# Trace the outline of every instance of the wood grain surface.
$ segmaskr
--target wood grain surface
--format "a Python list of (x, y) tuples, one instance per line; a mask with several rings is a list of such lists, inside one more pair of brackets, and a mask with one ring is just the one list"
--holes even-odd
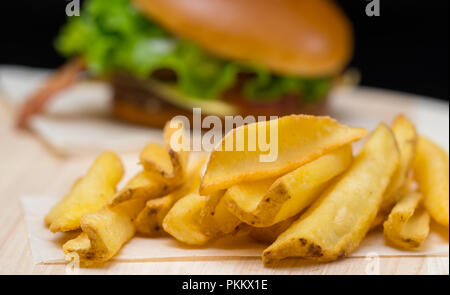
[[(16, 130), (13, 125), (13, 112), (0, 101), (0, 274), (63, 274), (72, 273), (64, 264), (54, 265), (34, 265), (28, 239), (28, 235), (22, 209), (19, 200), (20, 196), (27, 194), (49, 194), (62, 195), (69, 187), (75, 177), (83, 172), (95, 155), (79, 157), (64, 158), (53, 151), (35, 136), (29, 132)], [(349, 258), (326, 264), (313, 264), (297, 259), (282, 261), (270, 268), (264, 268), (261, 259), (238, 259), (190, 261), (152, 262), (127, 263), (121, 262), (110, 263), (101, 268), (79, 270), (79, 274), (317, 274), (449, 274), (449, 262), (448, 257), (399, 257), (370, 259), (360, 258)]]

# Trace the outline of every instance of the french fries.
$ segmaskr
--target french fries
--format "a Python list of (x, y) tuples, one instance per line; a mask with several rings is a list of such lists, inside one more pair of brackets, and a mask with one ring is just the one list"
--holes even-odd
[(128, 182), (121, 190), (116, 193), (109, 203), (109, 207), (112, 208), (121, 204), (128, 201), (137, 199), (146, 201), (147, 200), (152, 199), (163, 196), (174, 188), (168, 184), (155, 174), (149, 173), (146, 171), (141, 171), (128, 181)]
[(394, 136), (387, 126), (381, 124), (370, 137), (348, 171), (319, 198), (299, 220), (295, 222), (284, 232), (278, 237), (276, 241), (263, 251), (263, 260), (265, 264), (288, 257), (300, 257), (320, 261), (331, 261), (348, 255), (357, 247), (366, 234), (376, 216), (379, 207), (383, 199), (383, 195), (398, 164), (400, 156)]
[(81, 266), (87, 267), (99, 265), (109, 260), (118, 253), (122, 246), (130, 240), (135, 235), (135, 228), (133, 221), (137, 214), (141, 211), (145, 204), (143, 200), (139, 199), (123, 203), (111, 209), (106, 207), (96, 212), (84, 215), (81, 219), (81, 228), (83, 232), (76, 238), (68, 241), (63, 246), (64, 252), (70, 257), (78, 255)]
[(390, 212), (400, 196), (402, 196), (405, 192), (409, 192), (409, 190), (404, 188), (409, 186), (411, 172), (411, 168), (416, 152), (417, 142), (418, 136), (414, 124), (402, 115), (398, 115), (393, 121), (392, 128), (400, 153), (400, 161), (395, 173), (394, 174), (384, 195), (382, 204), (381, 205), (378, 214), (373, 223), (371, 228), (374, 229), (382, 225), (387, 219)]
[[(291, 115), (275, 120), (245, 125), (230, 131), (212, 153), (201, 185), (200, 192), (206, 195), (228, 188), (237, 183), (254, 181), (279, 176), (314, 160), (323, 155), (351, 142), (358, 140), (367, 135), (367, 130), (360, 128), (354, 128), (343, 125), (328, 117), (318, 117), (303, 115)], [(256, 143), (271, 136), (269, 151), (263, 151)], [(270, 148), (276, 149), (277, 159), (267, 159), (264, 157), (270, 155)], [(254, 135), (253, 141), (249, 138)], [(249, 140), (244, 140), (248, 136)], [(255, 145), (249, 144), (250, 141)]]
[(209, 237), (214, 238), (228, 234), (232, 233), (238, 229), (238, 227), (242, 222), (241, 220), (229, 211), (225, 203), (224, 195), (224, 191), (219, 191), (207, 197), (207, 200), (200, 213), (200, 223), (202, 231)]
[(190, 245), (202, 245), (206, 243), (210, 240), (210, 237), (203, 233), (200, 223), (199, 215), (207, 200), (207, 197), (194, 193), (188, 195), (177, 201), (167, 214), (163, 221), (163, 227), (165, 231), (183, 243)]
[(209, 196), (203, 196), (193, 193), (179, 200), (169, 211), (163, 221), (163, 226), (164, 230), (181, 242), (191, 245), (202, 245), (206, 243), (210, 240), (237, 231), (242, 222), (235, 216), (231, 213), (225, 205), (223, 197), (223, 191), (219, 191)]
[(136, 228), (139, 233), (151, 236), (156, 235), (160, 235), (164, 233), (162, 226), (162, 222), (165, 217), (167, 213), (171, 208), (176, 198), (172, 197), (175, 193), (177, 196), (182, 195), (177, 191), (160, 198), (152, 199), (147, 201), (146, 205), (136, 218), (135, 223)]
[(440, 224), (449, 227), (449, 157), (448, 153), (427, 138), (420, 136), (418, 142), (417, 153), (413, 165), (414, 175), (419, 186), (419, 190), (423, 195), (423, 202), (425, 207), (433, 219)]
[(140, 155), (140, 162), (148, 173), (154, 173), (161, 176), (172, 183), (175, 182), (178, 184), (183, 182), (184, 173), (188, 163), (189, 153), (189, 149), (187, 136), (184, 130), (184, 124), (180, 121), (172, 120), (165, 125), (163, 132), (165, 147), (159, 145), (154, 143), (149, 143), (143, 150)]
[(297, 214), (310, 205), (329, 183), (330, 181), (349, 167), (353, 158), (351, 145), (345, 145), (337, 150), (329, 153), (284, 175), (276, 180), (270, 179), (234, 185), (226, 191), (224, 198), (227, 206), (239, 219), (248, 224), (257, 227), (267, 227), (284, 220)]
[(177, 168), (175, 168), (172, 162), (172, 158), (167, 149), (158, 144), (154, 143), (150, 143), (145, 146), (140, 155), (140, 162), (144, 168), (147, 173), (152, 173), (161, 176), (161, 180), (167, 179), (168, 180), (174, 178), (176, 174)]
[(162, 223), (166, 215), (176, 201), (188, 194), (198, 192), (201, 179), (201, 169), (202, 169), (207, 158), (203, 157), (199, 157), (192, 166), (188, 168), (186, 180), (180, 188), (165, 196), (158, 198), (149, 200), (146, 204), (145, 208), (140, 212), (135, 221), (135, 224), (138, 232), (148, 235), (158, 235), (163, 233)]
[[(164, 146), (151, 143), (145, 146), (138, 158), (143, 169), (133, 177), (116, 193), (116, 186), (123, 174), (122, 162), (114, 153), (106, 152), (96, 159), (85, 176), (76, 181), (71, 190), (44, 218), (51, 231), (81, 230), (79, 236), (65, 243), (62, 248), (68, 257), (79, 258), (82, 267), (97, 266), (110, 260), (138, 232), (150, 237), (166, 233), (186, 245), (201, 246), (226, 235), (235, 236), (247, 235), (256, 240), (269, 245), (262, 254), (264, 264), (289, 257), (300, 257), (317, 261), (331, 261), (348, 255), (357, 247), (370, 229), (383, 224), (385, 239), (392, 245), (408, 250), (414, 250), (421, 246), (429, 234), (431, 217), (448, 227), (449, 195), (449, 154), (427, 139), (417, 135), (414, 125), (405, 116), (398, 116), (390, 129), (382, 123), (372, 133), (357, 156), (353, 158), (351, 143), (365, 136), (367, 132), (363, 129), (344, 126), (327, 117), (292, 115), (276, 120), (251, 124), (237, 128), (227, 134), (220, 144), (210, 155), (206, 170), (202, 178), (206, 157), (191, 158), (188, 165), (190, 143), (181, 121), (171, 121), (164, 129)], [(260, 161), (272, 151), (258, 147), (252, 150), (250, 134), (254, 132), (265, 140), (269, 137), (274, 140), (278, 157), (272, 161)], [(414, 192), (416, 179), (421, 193)], [(230, 137), (233, 151), (228, 151)]]
[(387, 220), (384, 224), (384, 235), (386, 239), (398, 247), (405, 249), (415, 249), (420, 247), (428, 236), (429, 232), (430, 217), (427, 211), (419, 206), (422, 196), (416, 192), (411, 192), (413, 193), (406, 194), (395, 206), (391, 212)]
[(190, 155), (189, 150), (190, 149), (188, 136), (185, 131), (185, 127), (182, 121), (172, 120), (166, 124), (163, 130), (164, 143), (169, 152), (172, 157), (172, 162), (175, 162), (174, 167), (180, 167), (182, 172), (186, 168), (188, 164), (188, 160)]
[(80, 228), (80, 219), (83, 215), (94, 212), (100, 209), (108, 203), (115, 193), (117, 184), (123, 176), (123, 166), (121, 161), (115, 153), (111, 152), (104, 152), (96, 159), (89, 169), (86, 175), (75, 183), (68, 194), (55, 205), (45, 217), (45, 222), (49, 227), (52, 232), (69, 231), (75, 230)]
[(404, 184), (406, 180), (416, 153), (416, 149), (418, 136), (414, 125), (404, 115), (400, 115), (395, 118), (392, 126), (392, 130), (398, 145), (400, 153), (400, 160), (398, 168), (393, 176), (384, 196), (383, 202), (381, 206), (381, 210), (385, 210), (392, 207), (399, 195), (399, 191)]
[[(165, 127), (163, 132), (165, 144), (165, 148), (152, 142), (145, 146), (140, 155), (140, 162), (145, 170), (139, 173), (118, 193), (114, 197), (109, 204), (111, 208), (131, 199), (143, 198), (149, 200), (162, 196), (172, 191), (180, 186), (185, 180), (185, 172), (189, 155), (186, 136), (183, 125), (181, 121), (170, 121)], [(176, 139), (172, 143), (172, 138)], [(178, 141), (179, 145), (175, 146)]]

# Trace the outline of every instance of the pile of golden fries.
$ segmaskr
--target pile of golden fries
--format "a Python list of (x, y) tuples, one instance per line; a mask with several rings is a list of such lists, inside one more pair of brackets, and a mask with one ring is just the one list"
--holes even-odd
[[(358, 154), (353, 156), (352, 143), (365, 137), (368, 132), (364, 129), (345, 126), (330, 118), (301, 115), (290, 115), (274, 121), (253, 123), (234, 129), (225, 136), (219, 146), (207, 156), (190, 156), (183, 124), (179, 121), (170, 121), (164, 129), (165, 146), (149, 143), (140, 154), (141, 171), (117, 192), (116, 187), (123, 174), (123, 167), (118, 155), (107, 151), (96, 159), (85, 176), (76, 181), (68, 194), (54, 206), (44, 220), (52, 232), (80, 231), (79, 236), (63, 244), (63, 251), (69, 256), (78, 255), (82, 266), (98, 265), (109, 260), (138, 232), (150, 237), (167, 234), (184, 243), (191, 245), (201, 245), (238, 231), (269, 245), (261, 255), (265, 264), (289, 257), (298, 257), (321, 261), (331, 261), (346, 256), (356, 248), (371, 229), (382, 225), (385, 238), (391, 245), (405, 249), (415, 249), (421, 246), (429, 234), (431, 217), (438, 223), (448, 227), (449, 209), (449, 154), (429, 140), (418, 135), (414, 126), (405, 116), (397, 116), (391, 127), (381, 124), (373, 131)], [(258, 149), (228, 150), (224, 147), (228, 139), (240, 140), (253, 129), (261, 127), (268, 132), (272, 124), (278, 124), (278, 157), (276, 161), (262, 162), (259, 157), (266, 152)], [(180, 148), (174, 149), (173, 138), (177, 138)]]

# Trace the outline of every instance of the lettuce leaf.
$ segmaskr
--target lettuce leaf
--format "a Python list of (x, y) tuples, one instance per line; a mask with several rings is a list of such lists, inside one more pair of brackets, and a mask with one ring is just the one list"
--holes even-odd
[(81, 55), (86, 59), (89, 71), (95, 75), (102, 75), (115, 70), (123, 70), (143, 78), (147, 77), (156, 70), (164, 68), (173, 70), (177, 77), (177, 87), (181, 93), (200, 99), (215, 99), (235, 84), (239, 73), (249, 73), (253, 77), (246, 81), (243, 87), (244, 96), (251, 100), (269, 100), (278, 99), (286, 95), (297, 94), (305, 101), (314, 101), (325, 96), (331, 84), (331, 78), (311, 79), (276, 75), (261, 67), (242, 64), (217, 57), (203, 50), (194, 43), (178, 38), (139, 13), (129, 0), (88, 0), (85, 4), (79, 17), (72, 17), (64, 27), (56, 41), (56, 49), (65, 56)]

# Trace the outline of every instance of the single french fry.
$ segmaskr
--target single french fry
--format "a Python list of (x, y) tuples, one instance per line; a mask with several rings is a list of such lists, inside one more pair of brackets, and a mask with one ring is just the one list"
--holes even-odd
[(183, 182), (184, 173), (188, 163), (189, 155), (189, 149), (187, 135), (185, 132), (183, 123), (180, 121), (173, 120), (166, 123), (163, 132), (164, 142), (165, 146), (163, 147), (154, 143), (150, 143), (145, 146), (140, 155), (140, 162), (148, 173), (154, 173), (161, 176), (166, 180), (172, 182)]
[(206, 243), (210, 240), (210, 237), (204, 234), (201, 228), (199, 215), (207, 200), (207, 196), (203, 196), (194, 193), (186, 196), (177, 201), (167, 214), (163, 221), (163, 226), (164, 230), (178, 240), (189, 245), (202, 245)]
[(225, 203), (224, 195), (224, 191), (219, 191), (207, 197), (205, 204), (200, 213), (200, 221), (202, 232), (212, 238), (216, 238), (228, 234), (235, 232), (238, 228), (242, 221), (232, 213), (228, 209)]
[(185, 127), (182, 121), (173, 119), (166, 124), (163, 130), (164, 143), (169, 152), (172, 156), (172, 161), (175, 168), (180, 167), (181, 170), (184, 171), (188, 165), (188, 163), (190, 152), (189, 140), (188, 136), (185, 131)]
[(399, 195), (399, 191), (405, 183), (406, 180), (416, 153), (416, 151), (418, 136), (414, 124), (408, 120), (405, 116), (399, 114), (395, 119), (392, 125), (392, 129), (398, 145), (400, 153), (400, 161), (397, 169), (393, 176), (389, 185), (385, 193), (381, 207), (381, 211), (385, 210), (389, 211), (395, 203)]
[(415, 126), (409, 119), (402, 115), (398, 115), (394, 120), (392, 125), (392, 129), (398, 145), (400, 153), (400, 161), (395, 173), (392, 177), (388, 187), (384, 195), (382, 204), (371, 228), (374, 229), (382, 225), (387, 219), (398, 198), (404, 194), (404, 189), (408, 184), (412, 163), (415, 157), (418, 137)]
[(109, 203), (109, 207), (112, 208), (124, 202), (129, 201), (134, 199), (145, 200), (145, 201), (163, 196), (175, 188), (162, 180), (161, 182), (161, 178), (154, 174), (143, 171), (138, 173), (132, 178), (128, 182), (123, 188), (116, 193)]
[[(319, 117), (304, 115), (292, 115), (266, 122), (261, 122), (245, 125), (230, 131), (212, 153), (201, 185), (200, 192), (206, 195), (228, 188), (237, 183), (255, 181), (279, 176), (310, 162), (325, 154), (364, 137), (367, 133), (366, 129), (350, 127), (340, 124), (335, 120), (328, 117)], [(270, 137), (269, 146), (260, 147), (261, 141), (267, 142)]]
[[(241, 220), (246, 223), (252, 226), (256, 226), (256, 222), (259, 221), (255, 212), (269, 190), (276, 180), (276, 178), (270, 178), (261, 180), (237, 184), (227, 189), (223, 197), (226, 206), (229, 210), (231, 212)], [(271, 216), (272, 220), (276, 216)]]
[(186, 195), (191, 193), (198, 192), (201, 179), (201, 171), (206, 161), (206, 157), (200, 157), (188, 168), (186, 180), (180, 188), (165, 196), (158, 198), (149, 200), (143, 210), (139, 214), (135, 220), (135, 224), (138, 232), (148, 235), (158, 235), (164, 233), (162, 226), (163, 220), (175, 202)]
[(289, 257), (300, 257), (320, 261), (332, 261), (349, 254), (358, 246), (370, 228), (383, 199), (383, 195), (399, 162), (399, 151), (394, 137), (390, 129), (382, 124), (374, 131), (353, 163), (343, 176), (323, 193), (321, 197), (295, 222), (284, 232), (278, 237), (276, 241), (263, 252), (264, 263)]
[(417, 152), (413, 167), (415, 178), (419, 186), (419, 190), (423, 195), (423, 202), (426, 209), (434, 220), (440, 224), (449, 227), (449, 156), (447, 152), (430, 140), (421, 136), (419, 138)]
[(143, 200), (138, 199), (127, 202), (125, 202), (114, 208), (110, 208), (106, 207), (96, 212), (84, 215), (81, 219), (81, 228), (83, 232), (76, 238), (67, 242), (62, 246), (64, 251), (68, 256), (78, 255), (81, 266), (87, 267), (100, 265), (109, 260), (118, 253), (122, 246), (130, 240), (135, 235), (135, 228), (133, 221), (137, 214), (141, 211), (145, 204)]
[(267, 227), (289, 218), (297, 214), (310, 205), (329, 184), (330, 181), (343, 172), (350, 166), (353, 158), (351, 145), (346, 145), (294, 170), (282, 176), (274, 181), (274, 179), (269, 179), (234, 185), (226, 191), (224, 198), (228, 209), (242, 221), (250, 225), (257, 227)]
[(177, 193), (177, 190), (171, 194), (158, 198), (147, 201), (146, 205), (143, 209), (139, 214), (134, 222), (137, 230), (137, 232), (150, 236), (160, 235), (164, 233), (162, 226), (162, 222), (165, 217), (173, 205), (175, 200), (170, 196)]
[(396, 246), (405, 249), (415, 249), (420, 247), (428, 236), (429, 232), (430, 216), (423, 208), (418, 207), (422, 197), (420, 193), (413, 192), (405, 195), (395, 206), (383, 226), (384, 228), (384, 234), (385, 238)]
[(140, 153), (140, 162), (144, 168), (145, 171), (149, 173), (153, 173), (157, 175), (160, 175), (163, 180), (165, 178), (170, 179), (175, 177), (174, 167), (173, 166), (171, 157), (168, 150), (166, 148), (155, 143), (148, 143)]
[(210, 196), (201, 196), (195, 193), (187, 195), (174, 204), (163, 220), (163, 226), (164, 230), (181, 242), (191, 245), (202, 245), (213, 239), (236, 231), (242, 222), (230, 212), (221, 200), (224, 192), (218, 192)]
[(107, 204), (114, 195), (116, 190), (116, 186), (122, 177), (124, 171), (122, 163), (118, 156), (112, 152), (104, 152), (95, 160), (84, 177), (76, 181), (69, 193), (52, 208), (45, 218), (46, 223), (52, 232), (69, 231), (79, 229), (81, 216), (98, 210)]

